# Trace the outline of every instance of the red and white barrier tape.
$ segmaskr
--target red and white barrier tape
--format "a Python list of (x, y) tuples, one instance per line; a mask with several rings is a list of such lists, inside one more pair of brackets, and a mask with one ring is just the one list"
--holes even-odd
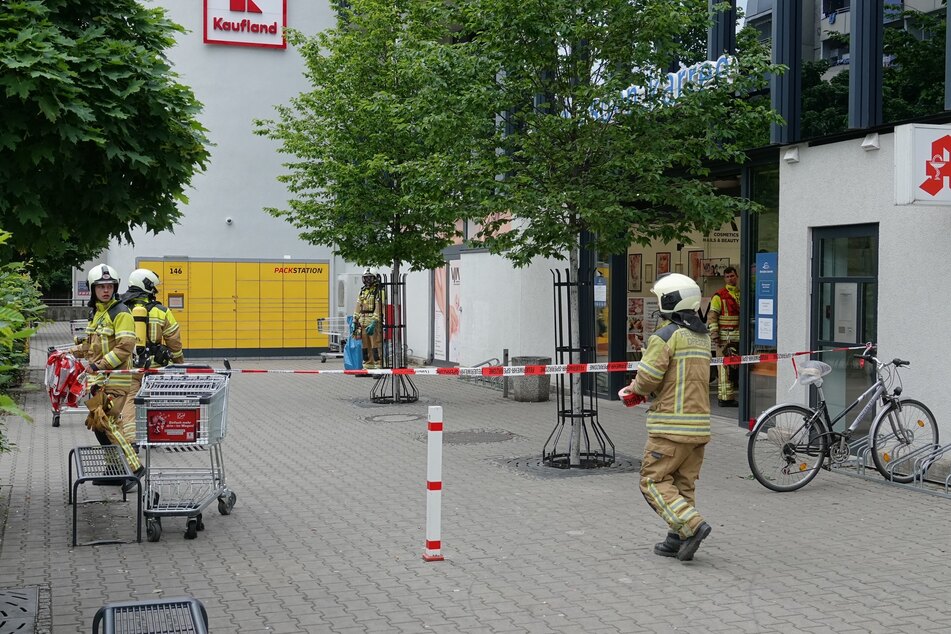
[[(212, 369), (216, 372), (235, 374), (306, 374), (391, 375), (497, 376), (502, 377), (594, 373), (637, 371), (640, 362), (620, 362), (511, 366), (451, 367), (427, 367), (362, 370), (301, 370), (279, 369)], [(808, 351), (785, 353), (765, 353), (711, 358), (711, 365), (735, 366), (749, 364), (772, 362), (802, 356), (852, 350), (864, 350), (867, 346), (840, 347), (817, 351)], [(158, 369), (152, 370), (132, 369), (134, 370), (103, 370), (102, 373), (121, 374), (158, 373)], [(195, 374), (208, 373), (208, 369), (203, 367), (193, 368), (189, 367), (177, 370), (181, 372)]]

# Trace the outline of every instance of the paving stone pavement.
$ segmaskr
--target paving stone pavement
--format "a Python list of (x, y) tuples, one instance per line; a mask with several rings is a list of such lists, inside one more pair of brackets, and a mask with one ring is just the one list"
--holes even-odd
[[(0, 588), (38, 585), (49, 600), (49, 624), (53, 633), (89, 632), (96, 609), (106, 602), (191, 595), (206, 605), (212, 632), (838, 632), (951, 632), (951, 500), (825, 471), (798, 493), (774, 494), (749, 478), (745, 434), (730, 420), (717, 418), (698, 489), (698, 505), (714, 529), (693, 562), (683, 563), (651, 554), (666, 529), (638, 493), (636, 472), (595, 473), (573, 478), (543, 478), (505, 466), (508, 459), (538, 455), (556, 420), (555, 403), (520, 403), (503, 399), (501, 393), (448, 377), (416, 377), (420, 403), (394, 406), (369, 406), (370, 379), (336, 375), (238, 374), (231, 381), (227, 438), (223, 444), (228, 485), (239, 495), (233, 514), (221, 517), (214, 504), (204, 513), (206, 529), (194, 540), (184, 540), (182, 518), (166, 518), (161, 542), (71, 548), (66, 456), (72, 446), (95, 443), (80, 414), (64, 414), (61, 428), (51, 428), (47, 397), (41, 389), (22, 392), (34, 424), (6, 417), (7, 433), (18, 449), (0, 457)], [(493, 430), (515, 434), (505, 442), (445, 445), (443, 462), (443, 562), (423, 562), (425, 503), (427, 405), (443, 405), (446, 431)], [(111, 534), (126, 539), (134, 532), (134, 502), (122, 503), (115, 489), (85, 485), (82, 499), (104, 496), (113, 502), (80, 507), (80, 541)], [(638, 456), (645, 442), (644, 411), (601, 401), (600, 419), (622, 455)], [(233, 362), (234, 367), (334, 369), (340, 360), (246, 359)], [(33, 366), (42, 368), (45, 346), (67, 339), (65, 323), (44, 327), (34, 341)], [(152, 452), (154, 463), (204, 467), (208, 452)], [(405, 414), (396, 423), (372, 418), (390, 414)]]

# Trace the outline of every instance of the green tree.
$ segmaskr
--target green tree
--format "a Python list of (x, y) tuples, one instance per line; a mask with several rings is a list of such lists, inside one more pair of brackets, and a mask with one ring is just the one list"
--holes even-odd
[(301, 230), (301, 238), (314, 244), (331, 246), (345, 260), (368, 266), (391, 266), (396, 277), (403, 262), (416, 271), (443, 265), (442, 251), (459, 235), (458, 220), (468, 217), (492, 185), (486, 182), (462, 189), (458, 184), (470, 180), (472, 144), (488, 143), (494, 124), (490, 112), (477, 110), (464, 99), (479, 70), (476, 60), (465, 54), (466, 42), (453, 40), (453, 32), (441, 18), (445, 15), (441, 0), (356, 0), (331, 3), (339, 15), (336, 27), (311, 37), (291, 31), (288, 42), (299, 48), (307, 64), (306, 76), (314, 88), (278, 108), (279, 119), (257, 121), (258, 132), (282, 143), (281, 151), (295, 158), (285, 165), (290, 172), (280, 177), (294, 195), (287, 209), (267, 209), (269, 213), (285, 219)]
[(147, 9), (134, 0), (97, 0), (91, 3), (68, 0), (0, 0), (0, 177), (0, 226), (14, 234), (0, 256), (0, 262), (31, 258), (36, 271), (52, 271), (80, 264), (106, 247), (112, 239), (131, 241), (131, 230), (141, 227), (153, 232), (171, 230), (181, 214), (177, 206), (194, 174), (205, 167), (208, 157), (206, 132), (196, 118), (201, 106), (190, 89), (178, 82), (164, 53), (183, 29), (168, 20), (162, 9)]
[[(590, 247), (602, 254), (623, 254), (630, 244), (656, 240), (689, 242), (689, 233), (712, 231), (741, 212), (758, 208), (749, 200), (720, 195), (708, 177), (712, 161), (744, 162), (745, 152), (777, 117), (763, 101), (744, 97), (766, 86), (767, 71), (781, 71), (769, 65), (767, 51), (755, 42), (755, 33), (745, 32), (738, 43), (740, 50), (728, 74), (690, 82), (675, 101), (662, 89), (650, 89), (651, 84), (665, 83), (671, 60), (688, 59), (698, 45), (690, 34), (705, 33), (710, 22), (706, 0), (590, 0), (568, 3), (557, 0), (521, 1), (516, 12), (506, 0), (473, 0), (460, 6), (458, 19), (466, 32), (475, 33), (473, 52), (484, 70), (479, 83), (472, 86), (472, 101), (488, 98), (488, 109), (504, 114), (492, 144), (474, 144), (475, 163), (488, 168), (481, 178), (495, 181), (495, 175), (506, 175), (496, 183), (497, 195), (483, 199), (482, 215), (489, 218), (480, 237), (491, 251), (505, 255), (519, 267), (539, 256), (568, 258), (571, 278), (577, 279), (581, 235), (592, 235)], [(575, 292), (569, 298), (572, 325), (577, 329), (578, 302)], [(580, 377), (572, 374), (575, 403), (580, 404)], [(580, 426), (575, 425), (572, 451), (579, 451)], [(640, 87), (636, 102), (627, 91), (632, 86)]]

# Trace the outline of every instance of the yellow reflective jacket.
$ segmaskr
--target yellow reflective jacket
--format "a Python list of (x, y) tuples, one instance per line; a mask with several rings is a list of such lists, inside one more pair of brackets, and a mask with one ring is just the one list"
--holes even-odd
[[(96, 302), (95, 310), (86, 328), (86, 338), (83, 342), (71, 349), (74, 356), (81, 357), (102, 370), (126, 370), (132, 368), (132, 356), (135, 346), (134, 322), (129, 308), (114, 298), (106, 303)], [(110, 388), (128, 388), (132, 382), (132, 376), (128, 374), (108, 375), (94, 372), (90, 377), (89, 383), (102, 385), (107, 381)]]
[(709, 334), (696, 332), (665, 320), (648, 340), (647, 348), (640, 362), (634, 384), (634, 391), (642, 395), (655, 394), (647, 414), (647, 429), (649, 434), (664, 437), (678, 442), (695, 443), (708, 442), (710, 435), (709, 371), (711, 356)]
[[(184, 359), (183, 347), (181, 336), (180, 326), (170, 309), (158, 302), (145, 297), (126, 300), (126, 304), (130, 309), (139, 303), (148, 309), (147, 344), (164, 345), (168, 350), (171, 363), (182, 363)], [(156, 367), (167, 365), (167, 363), (156, 363), (154, 357), (149, 367)]]
[(728, 285), (716, 292), (711, 300), (709, 311), (712, 315), (708, 318), (711, 337), (719, 337), (723, 343), (739, 343), (739, 304), (740, 298), (739, 287)]

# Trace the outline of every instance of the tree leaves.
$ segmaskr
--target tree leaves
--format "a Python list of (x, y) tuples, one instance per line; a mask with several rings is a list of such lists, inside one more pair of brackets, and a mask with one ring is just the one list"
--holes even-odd
[(35, 266), (53, 270), (79, 264), (117, 239), (131, 241), (131, 229), (141, 227), (154, 232), (171, 229), (180, 216), (177, 204), (195, 173), (203, 169), (208, 159), (206, 132), (195, 117), (201, 107), (190, 90), (178, 82), (163, 53), (182, 29), (166, 19), (161, 9), (146, 9), (134, 0), (102, 0), (76, 3), (68, 0), (14, 0), (5, 2), (0, 20), (0, 152), (0, 225), (14, 234), (0, 256), (0, 262), (32, 257)]

